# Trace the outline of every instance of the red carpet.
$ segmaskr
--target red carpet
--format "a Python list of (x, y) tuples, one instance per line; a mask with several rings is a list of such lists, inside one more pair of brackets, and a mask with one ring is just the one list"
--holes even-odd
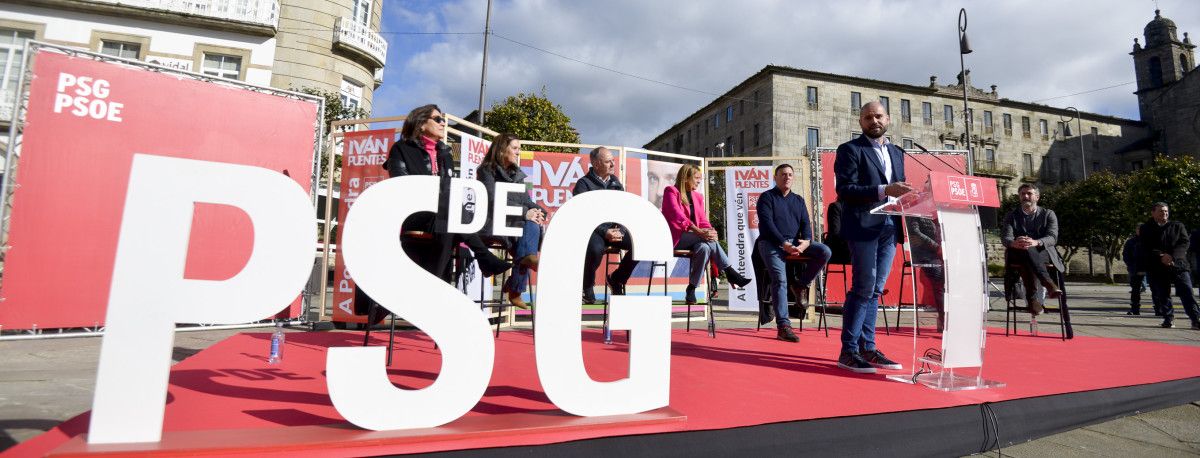
[[(839, 344), (836, 328), (826, 338), (823, 332), (805, 330), (798, 345), (775, 340), (773, 328), (757, 332), (752, 329), (723, 329), (714, 340), (701, 330), (673, 334), (671, 407), (687, 417), (682, 431), (718, 429), (788, 421), (940, 408), (1160, 382), (1200, 376), (1200, 348), (1118, 339), (1079, 337), (1065, 342), (1047, 334), (1041, 337), (989, 335), (984, 376), (1008, 383), (1001, 389), (947, 393), (885, 380), (884, 374), (856, 375), (834, 367)], [(354, 432), (333, 408), (326, 393), (323, 373), (326, 347), (361, 345), (361, 332), (289, 333), (283, 364), (274, 367), (265, 363), (269, 334), (255, 333), (236, 335), (173, 366), (165, 423), (166, 432), (255, 429), (264, 437), (289, 433), (283, 428), (312, 426), (301, 430)], [(485, 396), (463, 421), (479, 421), (466, 418), (521, 413), (551, 415), (558, 411), (543, 394), (536, 375), (531, 335), (527, 332), (504, 332), (497, 340), (495, 371)], [(681, 430), (679, 423), (646, 426), (566, 429), (539, 434), (490, 435), (449, 438), (427, 443), (363, 443), (361, 448), (302, 449), (311, 453), (352, 455), (447, 450), (551, 443), (597, 437)], [(441, 360), (429, 339), (419, 332), (398, 333), (395, 361), (389, 371), (395, 384), (409, 389), (427, 386), (436, 376)], [(620, 332), (617, 345), (602, 345), (598, 331), (586, 331), (584, 348), (588, 371), (597, 381), (624, 378), (627, 350)], [(88, 414), (83, 414), (40, 436), (7, 451), (17, 455), (43, 455), (86, 431)], [(879, 336), (881, 349), (907, 366), (911, 343), (909, 336)], [(385, 332), (372, 335), (375, 344), (386, 345)]]

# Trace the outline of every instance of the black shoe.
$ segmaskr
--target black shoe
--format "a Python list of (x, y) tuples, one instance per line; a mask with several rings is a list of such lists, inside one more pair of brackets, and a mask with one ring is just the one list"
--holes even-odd
[(900, 370), (902, 369), (902, 365), (889, 359), (881, 352), (877, 350), (873, 350), (860, 353), (861, 358), (872, 366), (881, 369)]
[(477, 258), (481, 272), (486, 277), (491, 277), (493, 276), (511, 269), (512, 264), (488, 252), (486, 255), (482, 255)]
[(726, 268), (723, 272), (725, 273), (727, 279), (731, 284), (736, 285), (739, 289), (743, 288), (751, 282), (751, 280), (743, 276), (735, 269), (731, 266)]
[(1132, 309), (1129, 311), (1127, 311), (1127, 315), (1138, 316), (1140, 316), (1140, 310), (1136, 309)]
[(686, 305), (693, 305), (697, 303), (695, 292), (697, 285), (688, 285), (685, 291), (685, 301)]
[(582, 298), (582, 303), (585, 305), (592, 305), (598, 302), (593, 293), (591, 293), (589, 287), (588, 292), (583, 293)]
[(855, 353), (845, 352), (840, 355), (837, 366), (840, 368), (854, 372), (864, 374), (871, 374), (876, 373), (876, 369), (859, 355)]
[(1191, 325), (1191, 329), (1196, 330), (1200, 330), (1200, 321), (1193, 321)]
[(1159, 325), (1163, 328), (1173, 328), (1173, 322), (1169, 320), (1165, 320), (1167, 321), (1164, 321)]
[(780, 340), (794, 343), (799, 342), (799, 338), (793, 331), (791, 327), (786, 325), (781, 327), (777, 331), (777, 339)]
[(610, 275), (607, 279), (613, 295), (625, 295), (625, 282), (615, 282)]

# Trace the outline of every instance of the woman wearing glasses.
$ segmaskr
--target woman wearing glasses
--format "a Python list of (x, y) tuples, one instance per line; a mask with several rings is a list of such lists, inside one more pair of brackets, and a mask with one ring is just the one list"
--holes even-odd
[[(392, 177), (411, 175), (432, 175), (447, 178), (452, 177), (453, 163), (450, 147), (443, 142), (446, 121), (441, 110), (434, 103), (413, 109), (408, 115), (401, 129), (401, 139), (393, 145), (384, 166)], [(477, 234), (439, 234), (434, 232), (434, 220), (440, 216), (430, 212), (421, 212), (405, 220), (403, 233), (423, 232), (434, 236), (434, 243), (405, 243), (405, 251), (420, 265), (428, 271), (442, 278), (449, 279), (450, 247), (458, 241), (464, 242), (473, 252), (483, 274), (489, 277), (509, 269), (511, 264), (495, 256), (483, 243)], [(441, 199), (447, 198), (448, 180), (443, 180)]]
[(730, 283), (740, 288), (748, 284), (751, 280), (744, 277), (730, 265), (727, 255), (717, 240), (717, 233), (707, 218), (702, 194), (697, 191), (702, 178), (698, 168), (689, 164), (684, 164), (676, 175), (675, 184), (664, 189), (661, 211), (668, 224), (676, 250), (692, 250), (689, 283), (686, 290), (686, 304), (691, 305), (696, 303), (695, 291), (711, 258), (725, 274)]

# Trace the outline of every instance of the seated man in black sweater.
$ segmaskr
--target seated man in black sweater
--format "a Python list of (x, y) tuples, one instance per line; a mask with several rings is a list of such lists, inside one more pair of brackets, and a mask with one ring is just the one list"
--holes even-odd
[[(597, 303), (594, 294), (595, 272), (599, 267), (606, 249), (610, 246), (626, 251), (618, 267), (607, 279), (611, 289), (611, 294), (620, 295), (625, 294), (625, 285), (637, 264), (632, 255), (632, 243), (627, 230), (621, 225), (614, 223), (606, 223), (598, 226), (594, 231), (589, 241), (585, 257), (582, 300), (585, 305)], [(591, 170), (577, 181), (572, 191), (574, 195), (596, 190), (611, 190), (624, 191), (624, 187), (615, 175), (615, 163), (611, 153), (606, 147), (598, 147), (590, 152)]]

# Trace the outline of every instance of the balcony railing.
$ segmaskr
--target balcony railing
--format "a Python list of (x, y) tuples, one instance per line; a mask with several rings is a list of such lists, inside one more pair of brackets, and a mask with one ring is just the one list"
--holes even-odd
[(198, 16), (216, 19), (234, 21), (277, 28), (279, 5), (278, 0), (91, 0), (95, 3), (103, 3)]
[(10, 89), (3, 90), (0, 90), (0, 122), (7, 122), (11, 121), (14, 113), (14, 91)]
[(343, 45), (350, 49), (358, 52), (374, 60), (379, 68), (385, 65), (388, 44), (382, 36), (365, 25), (360, 23), (349, 17), (339, 17), (334, 30), (334, 43)]
[(982, 175), (1012, 177), (1017, 175), (1015, 165), (994, 161), (978, 160), (974, 162), (974, 173)]

